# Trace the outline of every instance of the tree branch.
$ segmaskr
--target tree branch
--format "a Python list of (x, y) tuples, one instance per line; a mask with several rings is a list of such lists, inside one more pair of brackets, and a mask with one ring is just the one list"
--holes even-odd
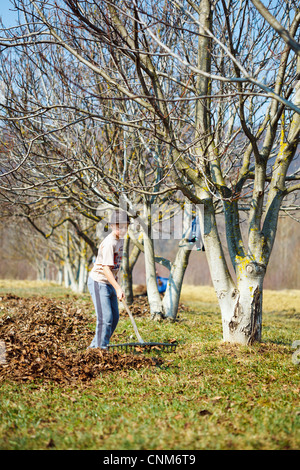
[[(251, 0), (253, 4), (264, 18), (269, 23), (271, 27), (275, 29), (280, 36), (299, 57), (300, 55), (300, 43), (294, 40), (294, 39), (290, 34), (279, 22), (270, 12), (263, 4), (260, 0)], [(300, 11), (297, 15), (297, 20), (299, 24), (300, 21)]]

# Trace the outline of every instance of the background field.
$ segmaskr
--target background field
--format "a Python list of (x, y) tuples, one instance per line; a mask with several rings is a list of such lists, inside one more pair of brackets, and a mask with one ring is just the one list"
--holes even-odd
[[(101, 450), (131, 449), (173, 449), (298, 449), (300, 413), (299, 402), (299, 367), (293, 359), (292, 343), (299, 339), (300, 291), (265, 291), (263, 308), (263, 343), (248, 347), (227, 345), (222, 342), (221, 320), (215, 294), (211, 287), (184, 287), (181, 300), (183, 305), (177, 322), (152, 322), (147, 315), (137, 317), (136, 321), (143, 337), (147, 340), (163, 340), (175, 337), (180, 343), (175, 353), (158, 355), (163, 362), (141, 368), (102, 372), (94, 379), (83, 383), (59, 384), (46, 380), (28, 381), (21, 383), (6, 380), (1, 383), (0, 449), (97, 449)], [(0, 297), (9, 292), (21, 297), (44, 296), (78, 306), (89, 319), (92, 333), (94, 326), (93, 308), (88, 294), (76, 295), (55, 284), (5, 280), (0, 282)], [(122, 316), (113, 342), (122, 342), (134, 333), (127, 316)], [(1, 316), (7, 315), (5, 302), (1, 302)]]

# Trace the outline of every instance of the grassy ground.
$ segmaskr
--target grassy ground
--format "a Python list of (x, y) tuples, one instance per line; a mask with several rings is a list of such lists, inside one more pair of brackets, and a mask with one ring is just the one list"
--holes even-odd
[[(179, 321), (175, 323), (155, 323), (146, 317), (138, 317), (136, 321), (143, 337), (148, 340), (162, 340), (173, 337), (180, 341), (176, 353), (162, 355), (164, 362), (162, 366), (137, 370), (104, 373), (92, 382), (70, 386), (60, 386), (45, 382), (21, 384), (3, 383), (0, 390), (1, 399), (0, 449), (53, 449), (146, 450), (249, 449), (298, 449), (300, 441), (299, 428), (300, 418), (299, 395), (300, 386), (299, 367), (292, 359), (293, 351), (291, 347), (293, 341), (300, 340), (299, 325), (300, 291), (265, 292), (262, 343), (249, 347), (232, 346), (222, 343), (221, 319), (213, 289), (206, 287), (192, 288), (186, 285), (183, 290), (182, 301), (191, 308), (180, 315)], [(55, 284), (0, 281), (0, 295), (9, 292), (22, 296), (37, 295), (74, 299), (77, 303), (83, 302), (86, 307), (89, 295), (76, 296)], [(121, 317), (115, 342), (122, 339), (123, 332), (132, 330), (127, 317)], [(93, 312), (92, 305), (87, 315)]]

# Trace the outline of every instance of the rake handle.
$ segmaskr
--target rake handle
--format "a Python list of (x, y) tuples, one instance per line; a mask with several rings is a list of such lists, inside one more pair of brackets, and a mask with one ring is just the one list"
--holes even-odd
[(141, 336), (139, 332), (133, 316), (127, 304), (125, 299), (123, 297), (122, 302), (128, 314), (131, 321), (133, 327), (138, 340), (141, 343), (145, 343)]

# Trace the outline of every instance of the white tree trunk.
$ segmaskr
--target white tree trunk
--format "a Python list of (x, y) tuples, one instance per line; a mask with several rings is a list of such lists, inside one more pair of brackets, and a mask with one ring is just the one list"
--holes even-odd
[(69, 280), (68, 267), (66, 261), (64, 261), (63, 269), (63, 273), (64, 283), (65, 288), (68, 288), (70, 284)]
[(63, 271), (61, 267), (59, 267), (57, 275), (57, 282), (61, 287), (63, 284)]
[(188, 242), (184, 241), (179, 248), (174, 262), (171, 269), (168, 281), (167, 286), (163, 299), (163, 308), (166, 316), (175, 320), (177, 315), (182, 285), (183, 280), (186, 269), (191, 251), (190, 246), (188, 246)]
[(38, 275), (38, 280), (41, 281), (45, 281), (46, 279), (46, 264), (42, 261), (40, 265), (37, 267)]
[(213, 209), (207, 208), (202, 218), (204, 238), (204, 243), (212, 280), (218, 299), (221, 311), (223, 328), (223, 340), (229, 342), (243, 344), (250, 344), (256, 341), (260, 341), (261, 336), (262, 314), (262, 302), (263, 282), (266, 270), (265, 265), (256, 262), (253, 255), (249, 256), (244, 254), (235, 258), (236, 284), (230, 275), (218, 233)]
[(70, 262), (69, 257), (67, 257), (64, 264), (64, 273), (65, 283), (65, 287), (70, 287), (75, 293), (77, 290), (77, 285), (73, 271), (72, 266)]
[(150, 313), (152, 318), (156, 318), (156, 316), (162, 316), (164, 313), (162, 302), (158, 289), (156, 277), (155, 257), (154, 253), (153, 240), (147, 235), (149, 234), (144, 233), (144, 250), (145, 264), (146, 280), (147, 292), (148, 300), (150, 308)]
[(77, 283), (77, 292), (79, 293), (83, 293), (85, 290), (85, 288), (87, 280), (87, 262), (85, 256), (81, 256), (80, 259), (79, 271)]
[(144, 205), (144, 220), (141, 219), (141, 225), (143, 233), (144, 247), (145, 272), (146, 276), (146, 280), (147, 294), (150, 310), (151, 318), (154, 319), (158, 318), (164, 315), (162, 301), (158, 289), (156, 277), (155, 255), (152, 234), (151, 206), (149, 202), (145, 200)]
[(219, 298), (221, 309), (223, 329), (223, 339), (228, 342), (248, 345), (261, 340), (262, 318), (262, 305), (263, 283), (265, 272), (265, 268), (250, 260), (245, 260), (237, 267), (238, 273), (237, 288), (220, 297)]
[(239, 262), (235, 265), (237, 280), (235, 284), (229, 272), (219, 237), (213, 209), (212, 205), (207, 204), (207, 206), (200, 216), (200, 220), (203, 227), (204, 241), (206, 253), (212, 280), (218, 299), (221, 311), (223, 330), (223, 338), (225, 342), (236, 343), (245, 345), (250, 344), (261, 339), (262, 314), (262, 302), (263, 282), (265, 274), (265, 266), (254, 261), (252, 257), (248, 256), (241, 256)]

